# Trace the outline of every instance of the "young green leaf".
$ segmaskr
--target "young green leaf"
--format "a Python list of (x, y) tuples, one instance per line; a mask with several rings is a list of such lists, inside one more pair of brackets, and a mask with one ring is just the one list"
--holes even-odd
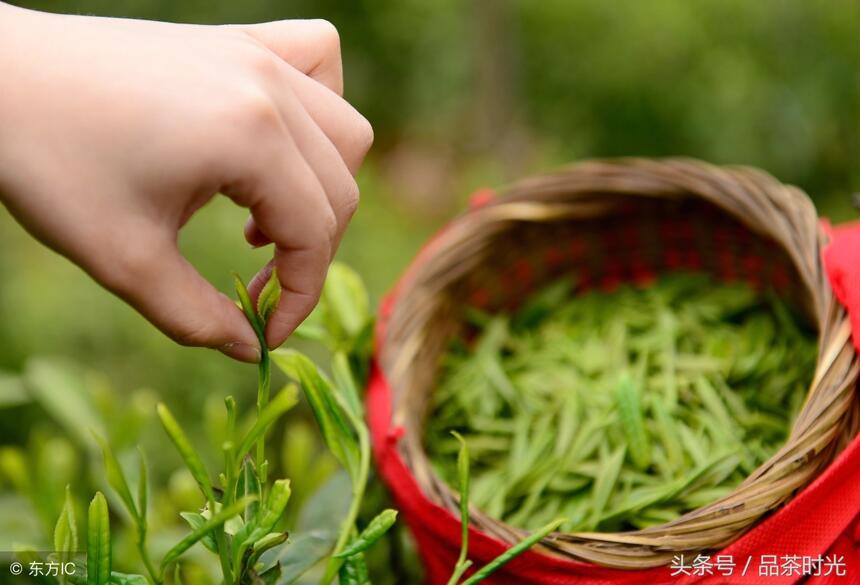
[(379, 513), (356, 538), (343, 550), (334, 556), (338, 558), (346, 558), (364, 552), (379, 540), (393, 525), (396, 521), (397, 515), (397, 511), (392, 509), (386, 509)]
[(87, 565), (87, 585), (107, 585), (110, 579), (111, 569), (111, 546), (108, 507), (104, 496), (101, 492), (97, 492), (90, 504), (88, 512)]
[(360, 453), (355, 434), (347, 415), (338, 403), (330, 383), (307, 357), (295, 351), (279, 349), (271, 353), (272, 359), (288, 376), (300, 382), (328, 447), (332, 453), (354, 478), (358, 477)]
[(354, 338), (361, 330), (370, 318), (369, 302), (366, 291), (358, 274), (346, 265), (335, 261), (329, 268), (322, 294), (322, 299), (328, 309), (330, 316), (329, 328), (342, 331), (346, 338)]
[(498, 557), (479, 570), (464, 582), (462, 585), (474, 585), (485, 579), (551, 533), (558, 529), (566, 520), (562, 518), (553, 521), (533, 533), (525, 539), (503, 553)]
[(249, 546), (272, 531), (283, 515), (291, 494), (290, 481), (285, 478), (274, 482), (265, 506), (261, 507), (256, 518), (251, 522), (246, 523), (233, 539), (241, 545), (237, 551)]
[(261, 322), (265, 325), (277, 307), (281, 296), (281, 287), (278, 279), (276, 270), (273, 268), (269, 279), (264, 286), (259, 295), (257, 303), (257, 313)]
[(138, 495), (138, 518), (139, 524), (145, 528), (147, 523), (148, 495), (148, 469), (145, 456), (142, 447), (138, 446), (139, 462)]
[(231, 395), (224, 398), (225, 409), (227, 413), (226, 430), (226, 440), (234, 440), (235, 426), (237, 415), (237, 405), (234, 397)]
[(23, 381), (30, 395), (40, 404), (47, 414), (54, 418), (66, 431), (70, 437), (74, 437), (80, 444), (90, 448), (95, 446), (91, 430), (104, 434), (105, 425), (94, 404), (85, 371), (73, 363), (65, 360), (38, 357), (27, 361)]
[(137, 521), (140, 516), (132, 496), (127, 480), (120, 464), (106, 440), (98, 434), (94, 434), (96, 440), (101, 448), (103, 455), (104, 466), (108, 482), (120, 498), (129, 514), (133, 520)]
[[(238, 499), (251, 496), (259, 498), (261, 493), (261, 487), (253, 461), (248, 457), (246, 457), (241, 469), (236, 486), (236, 490), (234, 499)], [(256, 498), (246, 508), (243, 515), (246, 526), (253, 519), (257, 512), (259, 504)]]
[(641, 470), (647, 469), (651, 462), (651, 452), (650, 441), (646, 430), (639, 389), (626, 373), (616, 385), (615, 394), (616, 406), (620, 422), (627, 441), (628, 452), (634, 465)]
[(260, 557), (266, 552), (287, 542), (289, 538), (289, 534), (285, 532), (279, 533), (270, 533), (255, 542), (248, 556), (245, 565), (246, 569), (252, 569), (259, 574), (267, 571), (280, 562), (275, 559), (269, 559), (266, 563), (260, 562)]
[(243, 457), (250, 451), (253, 446), (266, 432), (275, 421), (298, 402), (298, 390), (296, 386), (290, 384), (283, 389), (264, 409), (247, 434), (242, 440), (236, 454), (237, 459)]
[(210, 478), (201, 458), (191, 444), (188, 438), (164, 403), (158, 403), (157, 411), (162, 424), (171, 440), (174, 444), (192, 475), (197, 482), (202, 492), (209, 502), (215, 502), (215, 497)]
[(214, 514), (203, 523), (195, 528), (183, 539), (167, 552), (162, 561), (161, 567), (162, 574), (171, 563), (177, 559), (192, 546), (199, 541), (205, 536), (231, 519), (241, 514), (247, 504), (247, 498), (244, 498), (224, 507)]
[[(204, 525), (207, 519), (202, 514), (195, 512), (180, 512), (180, 516), (186, 521), (194, 531)], [(199, 540), (208, 550), (217, 554), (218, 550), (217, 543), (214, 537), (211, 533), (207, 533)]]
[(469, 545), (469, 529), (470, 471), (468, 447), (463, 437), (455, 431), (450, 431), (460, 444), (457, 461), (459, 488), (459, 496), (461, 535), (461, 543), (459, 556), (447, 585), (457, 585), (460, 579), (471, 566), (472, 562), (467, 558)]
[(343, 399), (345, 403), (354, 415), (361, 419), (364, 415), (363, 409), (356, 384), (347, 355), (343, 352), (338, 351), (333, 354), (331, 364), (333, 377), (335, 382), (334, 386)]
[(620, 470), (624, 460), (625, 448), (623, 445), (616, 449), (613, 453), (601, 461), (599, 473), (596, 478), (592, 494), (592, 502), (590, 526), (592, 529), (596, 528), (603, 514), (617, 481)]
[(265, 557), (267, 565), (276, 563), (281, 567), (282, 575), (281, 584), (286, 585), (292, 585), (297, 583), (308, 571), (326, 558), (329, 554), (335, 538), (334, 534), (324, 530), (314, 530), (296, 535), (291, 535), (288, 543), (277, 548), (273, 554)]
[(63, 560), (71, 559), (71, 553), (78, 552), (78, 539), (74, 508), (70, 487), (66, 487), (64, 504), (54, 530), (54, 550), (62, 555)]
[(461, 531), (461, 546), (459, 562), (465, 562), (468, 551), (469, 527), (470, 474), (470, 466), (468, 446), (464, 438), (459, 433), (451, 432), (460, 443), (460, 448), (457, 460), (460, 499), (459, 503), (460, 509)]
[(253, 303), (250, 298), (247, 288), (239, 275), (234, 273), (234, 285), (239, 301), (240, 306), (249, 322), (257, 335), (258, 339), (265, 339), (264, 325), (260, 320)]
[(338, 574), (340, 585), (371, 585), (367, 565), (363, 553), (359, 553), (346, 559), (340, 567)]

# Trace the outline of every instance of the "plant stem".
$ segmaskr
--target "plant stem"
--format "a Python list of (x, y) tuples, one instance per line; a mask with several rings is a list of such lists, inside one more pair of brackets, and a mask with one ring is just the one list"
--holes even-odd
[[(360, 424), (354, 424), (358, 421), (352, 420), (358, 434), (361, 458), (358, 478), (353, 482), (352, 499), (348, 513), (341, 527), (340, 534), (326, 566), (326, 570), (318, 585), (329, 585), (342, 565), (343, 559), (334, 558), (346, 546), (355, 527), (355, 523), (357, 518), (364, 495), (369, 472), (370, 458), (370, 445), (367, 430)], [(354, 419), (352, 414), (348, 413), (349, 418)]]
[[(219, 558), (222, 570), (223, 580), (223, 585), (233, 585), (232, 569), (230, 562), (230, 551), (228, 548), (223, 524), (213, 531), (216, 542)], [(216, 512), (216, 503), (214, 498), (210, 498), (208, 503), (210, 514), (214, 516)]]
[(162, 581), (150, 559), (146, 545), (146, 528), (142, 526), (139, 526), (137, 545), (138, 551), (144, 565), (149, 575), (155, 584), (156, 585), (161, 585)]
[(223, 525), (221, 527), (214, 530), (215, 537), (223, 576), (223, 581), (224, 585), (233, 585), (233, 580), (230, 556), (230, 551), (228, 550)]
[[(269, 400), (271, 381), (271, 365), (268, 348), (267, 348), (264, 336), (260, 338), (261, 348), (261, 358), (259, 363), (258, 374), (257, 415), (259, 417)], [(257, 442), (256, 455), (256, 464), (261, 487), (265, 488), (267, 480), (267, 465), (265, 465), (265, 434), (263, 434)]]
[(530, 548), (553, 531), (557, 530), (559, 526), (565, 522), (565, 518), (559, 518), (539, 529), (526, 538), (503, 553), (475, 573), (468, 580), (463, 581), (461, 585), (474, 585), (478, 583)]

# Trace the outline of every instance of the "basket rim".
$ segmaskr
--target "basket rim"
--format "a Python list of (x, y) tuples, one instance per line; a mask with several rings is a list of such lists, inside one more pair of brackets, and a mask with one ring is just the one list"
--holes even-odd
[[(392, 306), (374, 352), (392, 388), (393, 424), (407, 429), (398, 449), (425, 497), (456, 513), (458, 496), (421, 460), (423, 433), (415, 438), (398, 402), (398, 366), (409, 361), (391, 347), (410, 342), (406, 355), (413, 355), (419, 329), (409, 338), (398, 337), (397, 327), (417, 319), (403, 309), (404, 301), (427, 285), (428, 265), (445, 253), (456, 257), (455, 249), (479, 229), (517, 221), (563, 221), (572, 217), (563, 196), (573, 193), (570, 183), (583, 182), (590, 213), (612, 213), (592, 195), (699, 198), (709, 201), (754, 232), (777, 241), (800, 274), (819, 333), (819, 347), (816, 370), (805, 404), (785, 445), (729, 495), (666, 524), (641, 530), (618, 533), (555, 533), (543, 541), (543, 553), (620, 568), (643, 568), (663, 565), (672, 553), (691, 549), (678, 540), (687, 528), (714, 525), (694, 550), (721, 548), (734, 540), (809, 483), (857, 431), (856, 420), (848, 421), (853, 405), (850, 392), (858, 378), (858, 358), (850, 339), (850, 327), (845, 311), (834, 298), (821, 264), (820, 251), (828, 239), (807, 196), (795, 187), (785, 185), (761, 171), (747, 167), (719, 167), (690, 159), (650, 159), (626, 158), (583, 162), (550, 174), (528, 178), (505, 189), (500, 196), (457, 217), (432, 238), (413, 261), (391, 295)], [(473, 510), (472, 526), (510, 543), (527, 533)], [(689, 181), (687, 187), (668, 194), (666, 176)], [(720, 198), (728, 191), (733, 196), (731, 209)], [(750, 222), (764, 217), (774, 225)], [(589, 183), (598, 180), (605, 182), (599, 189)], [(739, 200), (740, 195), (759, 201)], [(751, 499), (739, 501), (739, 493)], [(642, 190), (650, 184), (654, 191)]]

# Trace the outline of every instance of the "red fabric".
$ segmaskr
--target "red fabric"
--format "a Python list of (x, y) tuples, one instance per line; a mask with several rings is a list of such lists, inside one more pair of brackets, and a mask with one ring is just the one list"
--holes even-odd
[(835, 295), (846, 308), (851, 318), (854, 345), (860, 349), (860, 222), (853, 223), (837, 227), (832, 229), (833, 242), (824, 250), (823, 255), (828, 276)]
[[(806, 581), (812, 585), (860, 584), (860, 523), (856, 517), (860, 509), (860, 441), (858, 437), (847, 447), (823, 474), (791, 501), (724, 550), (712, 555), (730, 555), (738, 567), (732, 576), (673, 576), (669, 567), (638, 571), (615, 570), (590, 564), (563, 560), (527, 551), (485, 582), (489, 585), (602, 585), (606, 584), (645, 585), (668, 583), (744, 583), (781, 585), (800, 581), (800, 575), (757, 576), (762, 555), (830, 556), (840, 558), (847, 564), (847, 576), (813, 576)], [(460, 539), (459, 518), (426, 499), (396, 449), (403, 430), (391, 427), (391, 390), (378, 364), (374, 362), (368, 388), (368, 415), (377, 467), (414, 535), (426, 570), (428, 585), (445, 585), (456, 562)], [(837, 297), (848, 309), (852, 322), (854, 344), (860, 349), (860, 228), (860, 223), (832, 230), (832, 241), (823, 252), (827, 272)], [(471, 528), (469, 557), (479, 568), (505, 550), (507, 545)], [(386, 323), (396, 299), (398, 287), (383, 302), (376, 333), (378, 355)], [(413, 267), (432, 251), (432, 239), (414, 262)], [(753, 559), (744, 577), (739, 573), (748, 558)]]

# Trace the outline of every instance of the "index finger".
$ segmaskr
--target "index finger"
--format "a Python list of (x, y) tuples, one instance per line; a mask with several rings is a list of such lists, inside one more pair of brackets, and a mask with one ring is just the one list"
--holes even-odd
[(309, 20), (290, 20), (276, 21), (239, 27), (245, 32), (264, 45), (283, 60), (306, 75), (326, 86), (338, 95), (343, 95), (343, 73), (339, 35), (335, 26), (326, 20), (318, 19)]
[[(279, 305), (267, 324), (266, 337), (268, 347), (278, 347), (307, 316), (318, 302), (332, 254), (337, 228), (335, 216), (323, 189), (310, 167), (303, 158), (293, 159), (293, 165), (282, 165), (283, 172), (273, 171), (262, 195), (251, 207), (251, 213), (260, 231), (275, 244), (273, 264), (277, 268), (278, 278), (283, 292)], [(283, 192), (285, 184), (299, 197), (286, 198)], [(255, 278), (255, 284), (270, 274), (271, 269)]]

